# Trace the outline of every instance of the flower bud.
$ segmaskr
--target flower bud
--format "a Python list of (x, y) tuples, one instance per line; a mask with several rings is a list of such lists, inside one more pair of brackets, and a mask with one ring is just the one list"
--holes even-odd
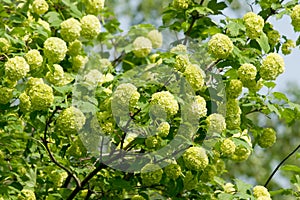
[(161, 138), (156, 136), (149, 136), (151, 137), (147, 137), (145, 141), (145, 144), (147, 148), (152, 149), (156, 149), (160, 147), (161, 145)]
[(255, 66), (251, 64), (246, 63), (242, 65), (241, 65), (238, 70), (238, 76), (243, 83), (246, 83), (252, 80), (255, 80), (257, 72), (256, 68)]
[(46, 75), (46, 79), (52, 84), (56, 86), (61, 86), (65, 84), (64, 77), (64, 72), (63, 68), (59, 65), (58, 64), (54, 64), (53, 67), (53, 71), (48, 71)]
[(26, 189), (22, 189), (21, 192), (22, 193), (18, 195), (18, 200), (36, 200), (36, 198), (35, 194), (33, 190)]
[(175, 69), (181, 72), (184, 72), (187, 66), (191, 64), (187, 55), (183, 54), (180, 54), (176, 56), (175, 59), (175, 63), (174, 65)]
[(85, 0), (86, 11), (87, 13), (96, 15), (99, 14), (99, 13), (104, 7), (105, 0)]
[(173, 0), (173, 6), (178, 9), (187, 9), (189, 5), (189, 0)]
[(149, 38), (152, 44), (153, 49), (154, 48), (158, 48), (162, 46), (162, 40), (163, 42), (162, 33), (156, 30), (153, 30), (151, 31), (147, 34), (147, 38)]
[(239, 106), (238, 101), (235, 99), (228, 99), (226, 103), (226, 118), (225, 116), (226, 124), (226, 128), (228, 128), (230, 130), (239, 129), (240, 127), (241, 120), (240, 116), (241, 114), (241, 110)]
[(72, 69), (74, 72), (78, 72), (83, 69), (84, 69), (85, 66), (88, 61), (88, 57), (86, 56), (78, 55), (72, 58)]
[(0, 86), (0, 104), (6, 104), (10, 102), (10, 101), (13, 97), (13, 89), (5, 87)]
[(231, 158), (233, 160), (238, 162), (247, 160), (251, 153), (251, 150), (250, 150), (245, 147), (241, 145), (238, 145), (238, 147), (237, 145), (234, 153)]

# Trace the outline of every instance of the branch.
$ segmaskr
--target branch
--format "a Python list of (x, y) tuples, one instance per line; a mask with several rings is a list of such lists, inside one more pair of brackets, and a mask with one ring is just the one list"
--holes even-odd
[(267, 187), (268, 184), (278, 170), (285, 161), (290, 157), (300, 148), (300, 143), (296, 148), (281, 161), (274, 170), (264, 185), (264, 187)]
[(196, 21), (199, 17), (195, 18), (197, 17), (193, 17), (192, 19), (192, 23), (191, 21), (189, 28), (186, 32), (185, 34), (185, 38), (183, 44), (184, 45), (186, 45), (188, 40), (188, 38)]
[(221, 59), (217, 59), (219, 60), (216, 60), (209, 64), (205, 69), (205, 71), (211, 71), (212, 68), (221, 61)]

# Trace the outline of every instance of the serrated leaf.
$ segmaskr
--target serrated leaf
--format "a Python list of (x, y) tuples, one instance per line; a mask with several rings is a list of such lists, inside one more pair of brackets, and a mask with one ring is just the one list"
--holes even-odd
[(268, 53), (270, 51), (270, 47), (268, 42), (268, 38), (266, 34), (264, 33), (262, 33), (260, 37), (256, 39), (256, 40), (260, 46), (262, 50), (266, 53)]

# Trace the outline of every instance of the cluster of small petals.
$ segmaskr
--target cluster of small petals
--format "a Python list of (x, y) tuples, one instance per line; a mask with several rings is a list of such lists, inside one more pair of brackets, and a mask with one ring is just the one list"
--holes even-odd
[(48, 59), (49, 61), (54, 63), (62, 61), (65, 57), (68, 49), (65, 41), (59, 38), (55, 37), (49, 37), (44, 43), (44, 54)]
[(220, 33), (216, 33), (218, 34), (213, 35), (211, 39), (209, 40), (208, 45), (208, 51), (215, 57), (221, 59), (227, 58), (232, 51), (234, 46), (232, 42), (228, 36)]
[(63, 68), (59, 65), (58, 64), (54, 64), (53, 67), (53, 71), (48, 71), (46, 75), (46, 79), (52, 84), (56, 86), (60, 86), (64, 85), (64, 72)]
[(99, 70), (95, 69), (92, 70), (88, 72), (90, 73), (87, 73), (84, 77), (85, 84), (86, 83), (90, 85), (94, 86), (100, 83), (101, 83), (103, 75)]
[(82, 129), (85, 123), (86, 119), (83, 113), (78, 109), (74, 107), (69, 107), (61, 112), (58, 117), (56, 123), (57, 130), (62, 133), (67, 134), (72, 134), (77, 132)]
[(107, 59), (100, 59), (99, 61), (100, 65), (101, 66), (99, 66), (102, 71), (105, 71), (112, 66), (111, 62)]
[(68, 48), (68, 54), (71, 56), (75, 56), (80, 54), (83, 49), (83, 45), (82, 45), (81, 41), (77, 40), (74, 41), (69, 43)]
[(255, 66), (251, 64), (247, 63), (246, 63), (244, 64), (243, 64), (239, 67), (238, 72), (237, 72), (240, 79), (243, 83), (246, 82), (253, 80), (255, 80), (257, 72), (257, 70)]
[(262, 79), (267, 80), (275, 80), (279, 74), (283, 73), (285, 69), (285, 66), (283, 58), (278, 54), (276, 53), (271, 53), (267, 55), (267, 56), (263, 61), (259, 72)]
[(216, 176), (217, 172), (216, 166), (212, 165), (208, 165), (204, 170), (200, 177), (200, 180), (206, 182), (213, 181), (215, 176)]
[(175, 69), (181, 72), (184, 72), (187, 66), (191, 64), (190, 63), (188, 56), (184, 54), (180, 54), (176, 56), (175, 59), (175, 63), (174, 65)]
[(15, 56), (15, 57), (8, 59), (4, 66), (5, 66), (5, 73), (10, 80), (18, 80), (25, 77), (29, 71), (30, 69), (29, 65), (28, 64), (24, 58), (19, 56)]
[(96, 16), (92, 15), (87, 15), (83, 17), (80, 22), (81, 22), (81, 29), (82, 27), (81, 33), (81, 37), (82, 35), (85, 39), (89, 39), (89, 40), (93, 39), (98, 36), (99, 32), (100, 34), (101, 27), (99, 19)]
[(154, 48), (158, 48), (162, 46), (163, 39), (162, 34), (162, 33), (157, 30), (153, 30), (151, 31), (147, 34), (147, 38), (149, 38), (152, 44), (153, 49)]
[(13, 89), (5, 87), (0, 86), (0, 104), (6, 104), (10, 102), (10, 101), (13, 97)]
[(164, 171), (167, 177), (174, 180), (178, 178), (181, 174), (181, 169), (180, 165), (179, 165), (175, 163), (172, 163), (168, 165), (164, 168)]
[(236, 79), (232, 79), (234, 80), (231, 80), (226, 88), (226, 92), (227, 98), (231, 98), (236, 99), (234, 98), (240, 97), (238, 96), (242, 93), (242, 89), (243, 85), (241, 81)]
[(32, 6), (33, 10), (36, 14), (41, 15), (47, 12), (49, 8), (49, 7), (48, 3), (44, 0), (34, 0), (32, 4)]
[(25, 54), (25, 59), (26, 59), (28, 64), (30, 65), (30, 69), (32, 70), (36, 69), (41, 66), (42, 66), (43, 60), (43, 58), (38, 50), (34, 49), (29, 51)]
[(195, 96), (194, 100), (191, 105), (191, 113), (195, 114), (196, 116), (200, 118), (205, 116), (207, 115), (206, 100), (202, 97), (198, 95), (196, 96)]
[(0, 38), (0, 52), (4, 52), (4, 53), (8, 51), (10, 47), (11, 46), (9, 41), (5, 38)]
[(65, 41), (70, 42), (75, 40), (79, 38), (80, 36), (81, 29), (81, 25), (79, 21), (73, 18), (70, 18), (64, 21), (60, 24), (61, 30), (60, 28), (60, 33), (62, 37)]
[(243, 82), (243, 86), (246, 87), (251, 91), (257, 92), (258, 91), (263, 87), (263, 79), (260, 78), (258, 81), (254, 80), (246, 81), (248, 82)]
[(241, 120), (240, 116), (241, 114), (241, 110), (239, 106), (238, 100), (234, 99), (228, 99), (226, 103), (226, 119), (225, 117), (226, 123), (226, 128), (230, 129), (231, 130), (238, 129), (240, 126)]
[(246, 27), (246, 33), (249, 38), (254, 39), (260, 37), (261, 33), (262, 35), (264, 25), (264, 21), (262, 17), (252, 12), (248, 12), (243, 16), (243, 20)]
[(173, 53), (182, 54), (183, 53), (187, 53), (187, 47), (186, 46), (182, 44), (178, 44), (178, 45), (172, 48), (171, 48), (170, 52)]
[(167, 114), (171, 115), (175, 115), (178, 111), (179, 110), (179, 106), (177, 101), (172, 94), (168, 91), (161, 91), (163, 92), (159, 92), (155, 93), (152, 95), (151, 104), (157, 105), (164, 109), (165, 110)]
[(29, 112), (31, 108), (31, 104), (30, 97), (24, 92), (22, 93), (21, 93), (19, 97), (20, 103), (20, 108), (22, 112)]
[(39, 18), (37, 22), (37, 23), (43, 27), (45, 29), (50, 32), (51, 32), (51, 29), (49, 23), (45, 21), (40, 18)]
[(162, 137), (167, 137), (169, 133), (170, 128), (170, 124), (167, 122), (163, 122), (161, 123), (160, 123), (157, 129), (158, 133), (159, 136)]
[(195, 91), (198, 91), (202, 89), (204, 85), (204, 82), (205, 74), (201, 68), (198, 65), (194, 64), (188, 64), (184, 72), (184, 75), (189, 83)]
[(135, 195), (130, 199), (133, 200), (146, 200), (143, 196), (139, 195)]
[(226, 183), (223, 187), (225, 193), (232, 194), (234, 194), (236, 192), (235, 185), (231, 183)]
[(258, 142), (259, 146), (263, 148), (268, 148), (272, 146), (276, 141), (276, 131), (272, 128), (265, 128), (260, 136), (259, 135)]
[(295, 42), (294, 41), (289, 39), (290, 40), (288, 40), (284, 43), (282, 45), (281, 49), (283, 54), (286, 55), (290, 54), (292, 52), (292, 48), (295, 48), (296, 46)]
[(294, 28), (295, 31), (300, 31), (300, 5), (296, 5), (293, 9), (291, 15), (290, 15), (292, 20), (292, 24)]
[(161, 143), (161, 138), (157, 136), (149, 136), (151, 137), (147, 137), (145, 141), (146, 148), (147, 147), (151, 149), (158, 149), (156, 148), (160, 147)]
[(235, 151), (236, 146), (234, 142), (229, 138), (225, 138), (227, 139), (223, 140), (220, 146), (221, 153), (226, 156), (228, 156), (232, 155)]
[(35, 194), (33, 190), (26, 189), (22, 189), (21, 191), (22, 195), (20, 194), (18, 195), (18, 199), (21, 200), (36, 200), (36, 198)]
[(85, 66), (88, 61), (88, 57), (86, 56), (80, 55), (78, 55), (72, 58), (72, 70), (76, 72), (77, 72), (82, 69), (84, 69)]
[(238, 161), (243, 161), (247, 160), (251, 153), (251, 150), (250, 150), (245, 147), (241, 145), (237, 145), (235, 149), (235, 151), (233, 155), (231, 157), (232, 160), (236, 161), (240, 162)]
[(280, 33), (276, 30), (270, 30), (272, 31), (268, 31), (267, 34), (268, 38), (268, 42), (273, 46), (276, 46), (280, 40)]
[(214, 113), (210, 115), (209, 115), (206, 120), (208, 128), (208, 132), (210, 133), (217, 132), (215, 133), (220, 133), (224, 131), (226, 129), (226, 125), (225, 118), (220, 114)]
[(189, 5), (189, 1), (191, 0), (173, 0), (173, 5), (175, 8), (182, 9), (187, 9)]
[(160, 166), (153, 164), (146, 164), (141, 170), (141, 174), (142, 182), (144, 185), (149, 186), (156, 184), (157, 184), (161, 181), (163, 173), (163, 171), (160, 167)]
[(63, 182), (67, 177), (68, 176), (67, 172), (63, 171), (64, 172), (56, 171), (51, 171), (51, 174), (50, 172), (49, 177), (53, 183), (54, 183), (55, 187), (61, 187), (63, 183)]
[(208, 157), (205, 151), (206, 150), (201, 147), (189, 147), (191, 148), (187, 149), (183, 155), (183, 159), (186, 167), (191, 170), (199, 171), (204, 170), (204, 168), (208, 165), (209, 159), (208, 161)]
[(268, 189), (263, 186), (258, 185), (253, 188), (253, 193), (254, 197), (258, 198), (261, 197), (270, 197), (270, 192), (269, 194)]
[(145, 57), (151, 52), (152, 48), (152, 44), (151, 40), (145, 37), (141, 36), (139, 37), (138, 37), (134, 40), (133, 45), (133, 52), (135, 56), (140, 57)]
[(100, 11), (103, 10), (104, 6), (105, 0), (85, 0), (86, 12), (90, 14), (95, 14), (95, 15), (99, 14)]

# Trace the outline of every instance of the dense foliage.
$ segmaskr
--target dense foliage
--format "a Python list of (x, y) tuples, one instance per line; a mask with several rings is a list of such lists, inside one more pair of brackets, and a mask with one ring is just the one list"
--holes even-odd
[[(247, 163), (254, 151), (261, 151), (262, 147), (266, 153), (275, 144), (278, 137), (275, 129), (257, 121), (252, 115), (259, 112), (260, 120), (275, 115), (289, 125), (294, 124), (300, 116), (300, 106), (290, 101), (285, 94), (273, 90), (276, 78), (285, 71), (284, 59), (281, 54), (288, 55), (294, 47), (299, 46), (300, 40), (294, 41), (277, 31), (268, 20), (274, 16), (279, 19), (288, 14), (295, 32), (300, 32), (300, 6), (296, 0), (284, 2), (277, 0), (256, 0), (252, 5), (258, 12), (248, 12), (241, 18), (229, 18), (222, 13), (232, 5), (232, 0), (223, 1), (211, 0), (172, 0), (163, 10), (161, 27), (143, 23), (131, 26), (126, 32), (121, 29), (119, 20), (114, 13), (113, 3), (102, 0), (2, 0), (0, 6), (0, 126), (0, 199), (48, 199), (133, 199), (137, 200), (156, 199), (276, 199), (288, 194), (290, 198), (300, 198), (300, 167), (291, 164), (284, 166), (284, 170), (292, 172), (289, 177), (295, 187), (275, 191), (267, 190), (272, 177), (266, 176), (264, 182), (253, 185), (246, 183), (233, 173), (235, 163)], [(158, 6), (146, 2), (150, 8)], [(141, 9), (148, 10), (141, 3)]]

